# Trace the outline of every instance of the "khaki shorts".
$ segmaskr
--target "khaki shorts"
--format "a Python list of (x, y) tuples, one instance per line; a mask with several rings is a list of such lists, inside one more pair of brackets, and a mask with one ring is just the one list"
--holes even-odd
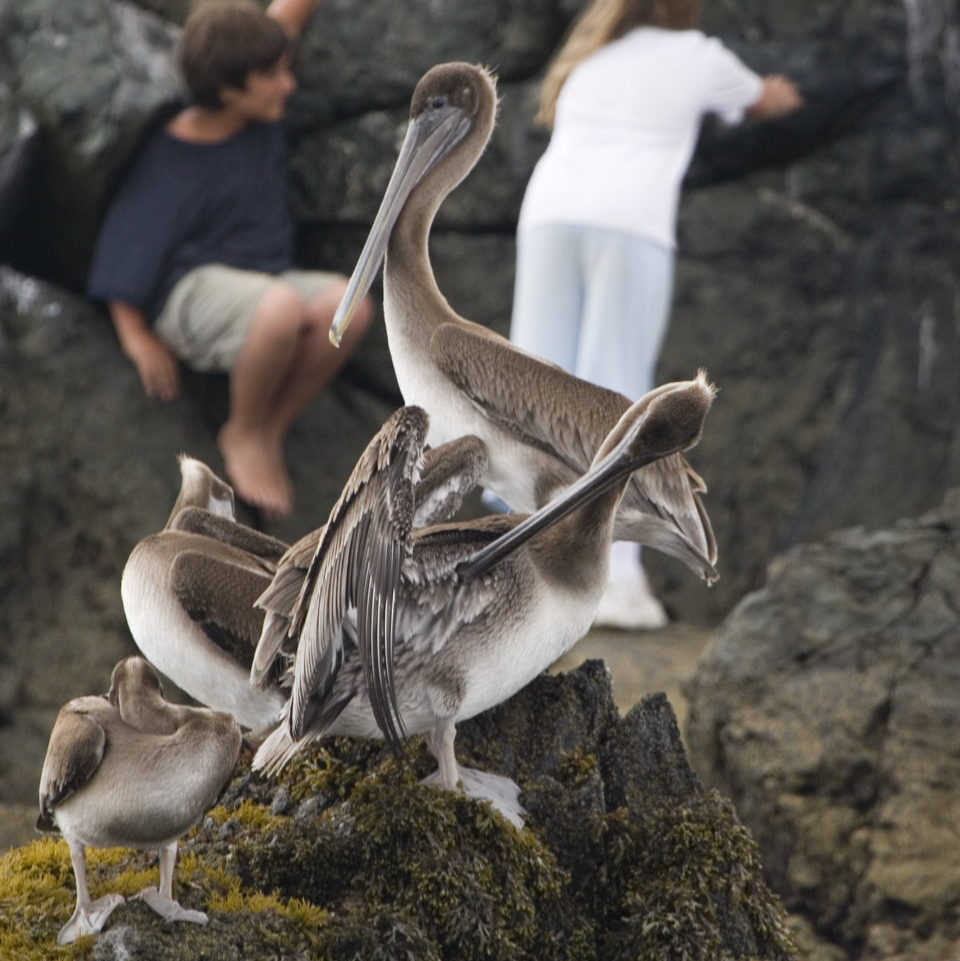
[(200, 266), (187, 273), (175, 285), (154, 325), (155, 333), (179, 358), (198, 371), (231, 371), (246, 339), (259, 302), (270, 286), (280, 281), (294, 288), (306, 303), (342, 277), (338, 274), (318, 271), (287, 271), (278, 275), (242, 270), (216, 264)]

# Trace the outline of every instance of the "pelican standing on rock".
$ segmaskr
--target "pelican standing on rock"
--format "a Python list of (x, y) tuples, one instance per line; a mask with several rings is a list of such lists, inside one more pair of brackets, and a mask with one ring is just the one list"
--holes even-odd
[[(520, 350), (495, 332), (462, 318), (450, 307), (436, 284), (429, 257), (428, 237), (437, 209), (449, 192), (468, 174), (484, 150), (494, 127), (497, 100), (495, 82), (488, 70), (468, 63), (447, 63), (429, 69), (414, 89), (407, 132), (380, 208), (331, 327), (330, 338), (336, 344), (383, 264), (384, 315), (391, 356), (405, 403), (422, 406), (430, 415), (429, 443), (435, 445), (464, 434), (474, 434), (488, 446), (489, 466), (481, 481), (517, 511), (530, 512), (542, 507), (585, 472), (606, 436), (631, 405), (626, 397), (576, 378), (552, 364)], [(636, 472), (629, 482), (616, 517), (613, 539), (637, 541), (679, 558), (710, 583), (715, 579), (716, 546), (709, 519), (699, 497), (706, 487), (681, 454), (675, 452)]]
[[(284, 640), (281, 629), (297, 641), (284, 722), (259, 747), (253, 767), (270, 771), (282, 766), (308, 742), (328, 734), (386, 738), (395, 745), (406, 733), (423, 733), (439, 765), (435, 780), (450, 790), (460, 781), (469, 794), (492, 800), (515, 823), (521, 823), (517, 786), (508, 780), (458, 767), (454, 752), (455, 724), (509, 698), (569, 649), (587, 631), (604, 586), (617, 506), (632, 472), (696, 443), (715, 392), (701, 373), (696, 380), (661, 386), (630, 407), (609, 432), (585, 475), (546, 507), (526, 518), (512, 513), (415, 529), (412, 498), (430, 420), (421, 408), (405, 406), (392, 417), (370, 444), (333, 509), (292, 609), (260, 638), (268, 663)], [(351, 609), (356, 609), (356, 641), (353, 647), (342, 626)], [(269, 590), (260, 602), (269, 608), (274, 601)]]
[(75, 912), (59, 933), (58, 944), (68, 944), (81, 935), (98, 932), (124, 897), (114, 892), (91, 902), (86, 881), (86, 847), (130, 847), (159, 850), (160, 887), (148, 887), (136, 895), (167, 920), (206, 923), (205, 913), (182, 908), (171, 895), (178, 840), (213, 806), (234, 769), (241, 745), (241, 731), (232, 716), (202, 708), (174, 705), (164, 700), (158, 675), (143, 658), (130, 657), (115, 665), (108, 695), (76, 697), (60, 709), (50, 739), (40, 779), (38, 830), (60, 831), (68, 843), (76, 881), (77, 901)]
[(235, 521), (233, 489), (200, 461), (182, 454), (180, 458), (181, 489), (164, 529), (139, 541), (128, 558), (121, 580), (121, 594), (127, 622), (135, 643), (150, 663), (201, 704), (233, 714), (242, 726), (258, 731), (275, 725), (285, 699), (279, 689), (253, 690), (247, 682), (253, 655), (262, 628), (263, 616), (252, 604), (270, 583), (287, 544)]
[[(275, 683), (291, 645), (276, 649), (268, 661), (262, 647), (257, 670), (261, 683), (256, 689), (248, 683), (254, 654), (263, 628), (264, 614), (253, 603), (271, 584), (280, 559), (284, 558), (282, 579), (274, 584), (274, 605), (267, 617), (283, 616), (295, 600), (323, 529), (313, 531), (291, 546), (235, 521), (233, 489), (200, 460), (184, 455), (180, 457), (181, 489), (164, 529), (141, 540), (130, 554), (122, 576), (121, 593), (128, 626), (139, 649), (154, 666), (201, 704), (233, 714), (242, 726), (259, 735), (276, 724), (287, 697)], [(417, 527), (448, 518), (457, 510), (487, 464), (484, 445), (474, 437), (464, 437), (427, 452), (423, 471), (415, 493)]]

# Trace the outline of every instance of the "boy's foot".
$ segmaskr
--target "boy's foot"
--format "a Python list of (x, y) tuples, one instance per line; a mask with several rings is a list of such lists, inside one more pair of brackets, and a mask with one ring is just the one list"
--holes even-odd
[(241, 433), (228, 423), (223, 426), (218, 434), (217, 443), (223, 458), (226, 472), (237, 496), (272, 517), (281, 518), (291, 513), (293, 502), (293, 486), (285, 467), (280, 449), (261, 436)]

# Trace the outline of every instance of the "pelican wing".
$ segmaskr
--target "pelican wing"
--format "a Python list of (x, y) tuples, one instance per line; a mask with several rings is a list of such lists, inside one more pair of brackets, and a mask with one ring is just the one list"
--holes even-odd
[(485, 516), (474, 520), (447, 523), (415, 532), (411, 555), (404, 565), (404, 591), (398, 617), (398, 634), (411, 649), (437, 654), (457, 628), (480, 619), (492, 603), (503, 601), (504, 577), (481, 577), (471, 582), (469, 589), (464, 591), (459, 569), (480, 551), (508, 532), (524, 518), (521, 514)]
[(468, 435), (426, 451), (421, 476), (415, 491), (416, 512), (414, 518), (414, 527), (419, 528), (442, 522), (453, 516), (462, 504), (464, 499), (476, 486), (480, 477), (486, 469), (488, 460), (486, 445), (477, 437)]
[(257, 689), (264, 689), (273, 683), (278, 672), (279, 659), (283, 653), (291, 655), (296, 651), (296, 642), (291, 632), (291, 619), (324, 528), (319, 528), (302, 537), (288, 548), (277, 564), (277, 571), (266, 590), (257, 598), (255, 605), (265, 611), (262, 630), (256, 649), (250, 675), (251, 682)]
[[(563, 480), (568, 485), (588, 469), (600, 444), (631, 404), (626, 397), (579, 379), (553, 364), (522, 351), (503, 338), (478, 326), (447, 323), (438, 327), (431, 337), (430, 354), (443, 372), (487, 417), (528, 443), (553, 455), (572, 472)], [(716, 561), (716, 545), (710, 521), (699, 497), (706, 486), (680, 453), (674, 453), (638, 470), (630, 479), (617, 519), (615, 537), (636, 540), (679, 557), (702, 574)], [(632, 513), (651, 515), (660, 522), (644, 517), (628, 517)], [(651, 398), (669, 385), (650, 391)]]
[(289, 547), (286, 543), (276, 538), (204, 508), (192, 506), (180, 510), (169, 525), (170, 529), (192, 532), (212, 538), (222, 543), (228, 544), (259, 558), (276, 563)]
[(200, 624), (206, 634), (235, 660), (249, 667), (263, 626), (263, 613), (254, 607), (255, 601), (270, 584), (272, 571), (254, 564), (248, 566), (199, 550), (184, 550), (177, 554), (170, 568), (171, 586), (181, 605), (191, 618)]
[(629, 407), (627, 399), (618, 394), (574, 377), (553, 364), (519, 349), (505, 339), (477, 325), (445, 323), (439, 326), (431, 336), (430, 355), (445, 375), (489, 418), (527, 443), (548, 452), (568, 466), (574, 476), (580, 476), (589, 466), (597, 449), (611, 428)]
[(680, 453), (674, 453), (640, 469), (633, 477), (627, 487), (615, 523), (614, 539), (629, 539), (651, 546), (685, 562), (710, 582), (717, 576), (713, 567), (717, 559), (717, 548), (712, 525), (700, 495), (706, 492), (706, 484)]
[(52, 819), (53, 808), (89, 780), (100, 765), (106, 746), (106, 735), (104, 729), (90, 711), (84, 709), (84, 702), (106, 702), (101, 698), (77, 698), (61, 708), (52, 731), (40, 778), (39, 793), (40, 815), (37, 822), (38, 829), (48, 831), (57, 829)]
[(288, 720), (291, 735), (296, 739), (302, 736), (331, 692), (342, 658), (344, 620), (352, 607), (357, 611), (357, 642), (373, 713), (385, 737), (397, 748), (403, 732), (393, 679), (393, 650), (396, 626), (396, 599), (404, 557), (409, 554), (414, 508), (414, 486), (417, 480), (428, 422), (426, 413), (419, 408), (405, 407), (396, 412), (384, 425), (360, 457), (320, 536), (290, 618), (290, 634), (298, 640)]
[[(324, 530), (320, 528), (303, 537), (288, 548), (278, 563), (277, 572), (269, 587), (255, 603), (266, 612), (263, 629), (251, 670), (251, 683), (262, 688), (271, 682), (276, 672), (276, 658), (284, 652), (291, 653), (296, 647), (291, 626), (293, 613)], [(446, 520), (458, 510), (467, 494), (473, 490), (487, 463), (486, 446), (476, 437), (466, 436), (425, 452), (420, 478), (416, 485), (414, 499), (416, 506), (413, 523), (415, 529)]]

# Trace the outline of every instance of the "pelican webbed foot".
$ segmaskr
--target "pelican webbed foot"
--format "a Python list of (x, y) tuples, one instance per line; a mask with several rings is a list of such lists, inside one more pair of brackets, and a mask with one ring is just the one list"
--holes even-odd
[(58, 945), (70, 944), (80, 936), (98, 933), (103, 928), (114, 909), (124, 902), (123, 896), (117, 893), (111, 893), (91, 902), (84, 904), (78, 903), (72, 916), (59, 932), (57, 940)]
[(520, 787), (511, 778), (458, 765), (456, 782), (452, 785), (446, 783), (439, 768), (419, 783), (426, 785), (433, 785), (449, 790), (461, 789), (467, 796), (481, 800), (489, 801), (503, 816), (519, 829), (523, 827), (525, 811), (519, 802)]
[(140, 891), (134, 898), (144, 901), (148, 906), (167, 921), (176, 921), (205, 924), (209, 921), (208, 915), (201, 911), (183, 908), (176, 900), (166, 897), (153, 885)]

